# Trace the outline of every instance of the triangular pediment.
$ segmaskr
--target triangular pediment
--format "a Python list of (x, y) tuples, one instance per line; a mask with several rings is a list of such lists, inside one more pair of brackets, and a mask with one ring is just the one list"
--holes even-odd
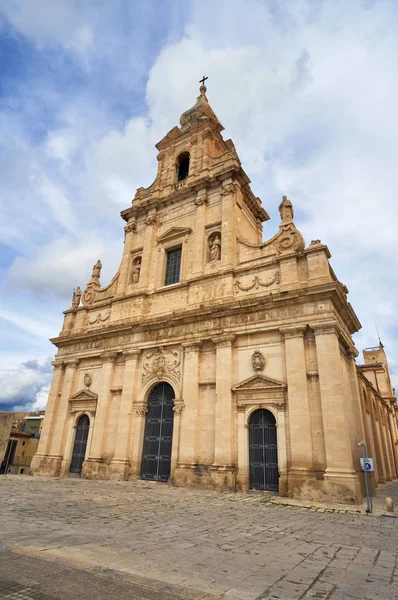
[(170, 239), (177, 237), (182, 237), (182, 236), (190, 234), (193, 230), (191, 228), (177, 227), (172, 227), (167, 231), (156, 239), (157, 242), (164, 242)]
[(98, 395), (90, 390), (88, 389), (83, 389), (76, 393), (72, 396), (70, 397), (70, 401), (95, 401), (98, 399)]
[(251, 391), (268, 389), (279, 390), (285, 390), (285, 384), (276, 380), (257, 374), (250, 377), (241, 382), (231, 389), (238, 392), (243, 391)]

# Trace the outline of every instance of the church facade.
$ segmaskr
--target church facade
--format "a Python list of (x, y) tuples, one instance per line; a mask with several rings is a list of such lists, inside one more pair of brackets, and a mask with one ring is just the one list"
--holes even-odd
[(289, 497), (357, 503), (363, 492), (359, 441), (366, 440), (377, 461), (374, 483), (397, 477), (397, 432), (394, 393), (391, 387), (382, 395), (371, 380), (374, 370), (365, 368), (359, 373), (355, 360), (358, 354), (351, 337), (361, 326), (347, 298), (347, 288), (339, 282), (330, 266), (328, 248), (316, 239), (307, 246), (295, 223), (292, 203), (284, 196), (279, 206), (280, 227), (269, 241), (262, 240), (262, 223), (270, 218), (253, 192), (231, 140), (222, 139), (222, 126), (208, 103), (204, 84), (195, 105), (181, 116), (180, 122), (158, 144), (158, 172), (151, 187), (138, 189), (131, 206), (120, 214), (126, 223), (123, 255), (119, 269), (107, 287), (100, 286), (101, 261), (97, 261), (83, 294), (78, 287), (58, 338), (52, 340), (58, 349), (40, 443), (31, 467), (32, 473), (54, 476), (76, 473), (88, 478), (125, 479), (137, 477), (169, 483), (245, 491), (251, 489), (270, 490)]

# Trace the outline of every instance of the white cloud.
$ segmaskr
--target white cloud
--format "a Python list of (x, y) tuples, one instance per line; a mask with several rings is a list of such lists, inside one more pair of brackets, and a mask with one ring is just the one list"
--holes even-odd
[(51, 365), (49, 361), (41, 365), (34, 361), (20, 365), (19, 369), (12, 371), (0, 373), (0, 409), (13, 410), (24, 410), (22, 411), (36, 410), (44, 408), (47, 401), (48, 394), (52, 373)]
[[(21, 235), (14, 222), (29, 200), (35, 208), (24, 232), (27, 250), (11, 266), (8, 281), (17, 290), (29, 289), (38, 294), (53, 290), (69, 299), (72, 287), (84, 284), (96, 259), (104, 257), (104, 283), (110, 279), (122, 253), (122, 225), (117, 212), (128, 205), (137, 187), (150, 185), (156, 173), (156, 144), (178, 121), (180, 114), (194, 103), (200, 75), (208, 75), (208, 100), (238, 148), (242, 163), (252, 180), (253, 191), (262, 198), (265, 208), (276, 217), (281, 194), (288, 193), (296, 208), (296, 221), (308, 240), (320, 237), (331, 249), (335, 271), (350, 288), (350, 298), (365, 328), (357, 338), (359, 346), (375, 344), (374, 320), (378, 323), (392, 365), (398, 356), (398, 340), (390, 332), (398, 329), (395, 308), (398, 286), (394, 276), (397, 270), (396, 235), (398, 220), (394, 192), (397, 187), (398, 122), (396, 118), (397, 76), (396, 3), (387, 1), (366, 5), (361, 2), (231, 2), (191, 2), (184, 36), (165, 43), (148, 74), (146, 89), (147, 110), (132, 108), (128, 120), (116, 119), (84, 95), (62, 108), (62, 120), (37, 147), (13, 126), (4, 129), (12, 139), (12, 174), (4, 173), (10, 190), (18, 189), (13, 207), (1, 215), (3, 238), (19, 248)], [(59, 2), (43, 2), (43, 19), (39, 24), (32, 17), (32, 2), (0, 3), (1, 8), (14, 25), (40, 47), (57, 42), (81, 57), (88, 72), (95, 68), (95, 52), (111, 61), (119, 71), (123, 90), (130, 90), (141, 68), (139, 55), (134, 63), (134, 37), (116, 39), (105, 19), (115, 10), (106, 11), (104, 3), (94, 15), (96, 3)], [(279, 223), (273, 220), (264, 228), (267, 238), (274, 233)], [(101, 35), (110, 45), (100, 44)]]

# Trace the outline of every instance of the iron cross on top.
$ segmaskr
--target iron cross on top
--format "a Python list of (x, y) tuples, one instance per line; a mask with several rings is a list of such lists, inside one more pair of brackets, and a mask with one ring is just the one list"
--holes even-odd
[(204, 76), (203, 76), (202, 80), (199, 81), (199, 84), (200, 82), (203, 86), (205, 83), (205, 81), (209, 78)]

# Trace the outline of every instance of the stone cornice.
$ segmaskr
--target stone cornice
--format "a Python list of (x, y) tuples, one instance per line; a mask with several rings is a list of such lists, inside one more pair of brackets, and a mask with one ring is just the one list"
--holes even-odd
[[(174, 311), (166, 314), (161, 314), (148, 318), (127, 319), (90, 331), (83, 331), (65, 336), (60, 336), (51, 340), (56, 346), (63, 347), (83, 342), (92, 346), (84, 348), (85, 355), (89, 356), (98, 355), (105, 351), (100, 347), (99, 342), (117, 336), (123, 336), (146, 329), (152, 331), (164, 328), (164, 323), (166, 318), (169, 327), (195, 322), (202, 325), (197, 332), (203, 337), (211, 338), (221, 326), (220, 320), (228, 317), (262, 311), (281, 310), (289, 310), (290, 306), (298, 307), (314, 301), (321, 301), (325, 296), (333, 302), (338, 293), (333, 284), (323, 285), (318, 287), (318, 295), (314, 299), (314, 294), (308, 295), (308, 289), (295, 290), (294, 299), (289, 292), (282, 295), (277, 292), (272, 294), (253, 297), (242, 297), (225, 300), (223, 304), (214, 305), (210, 304), (185, 310)], [(271, 320), (260, 322), (267, 330), (277, 329), (281, 326), (285, 326), (286, 318), (276, 316)], [(214, 320), (214, 326), (209, 330), (205, 323), (210, 318)], [(348, 333), (343, 335), (348, 345), (352, 343)], [(314, 315), (307, 321), (311, 328)], [(333, 317), (333, 311), (328, 311), (328, 316)], [(303, 311), (301, 319), (306, 318)], [(89, 354), (86, 350), (92, 350)], [(297, 315), (294, 320), (297, 321)]]
[(307, 326), (308, 325), (304, 324), (302, 325), (295, 325), (280, 327), (279, 330), (283, 335), (285, 339), (290, 338), (294, 338), (298, 337), (303, 338), (305, 330)]
[(233, 345), (236, 339), (236, 334), (229, 333), (225, 333), (211, 338), (212, 342), (218, 347), (225, 347)]

